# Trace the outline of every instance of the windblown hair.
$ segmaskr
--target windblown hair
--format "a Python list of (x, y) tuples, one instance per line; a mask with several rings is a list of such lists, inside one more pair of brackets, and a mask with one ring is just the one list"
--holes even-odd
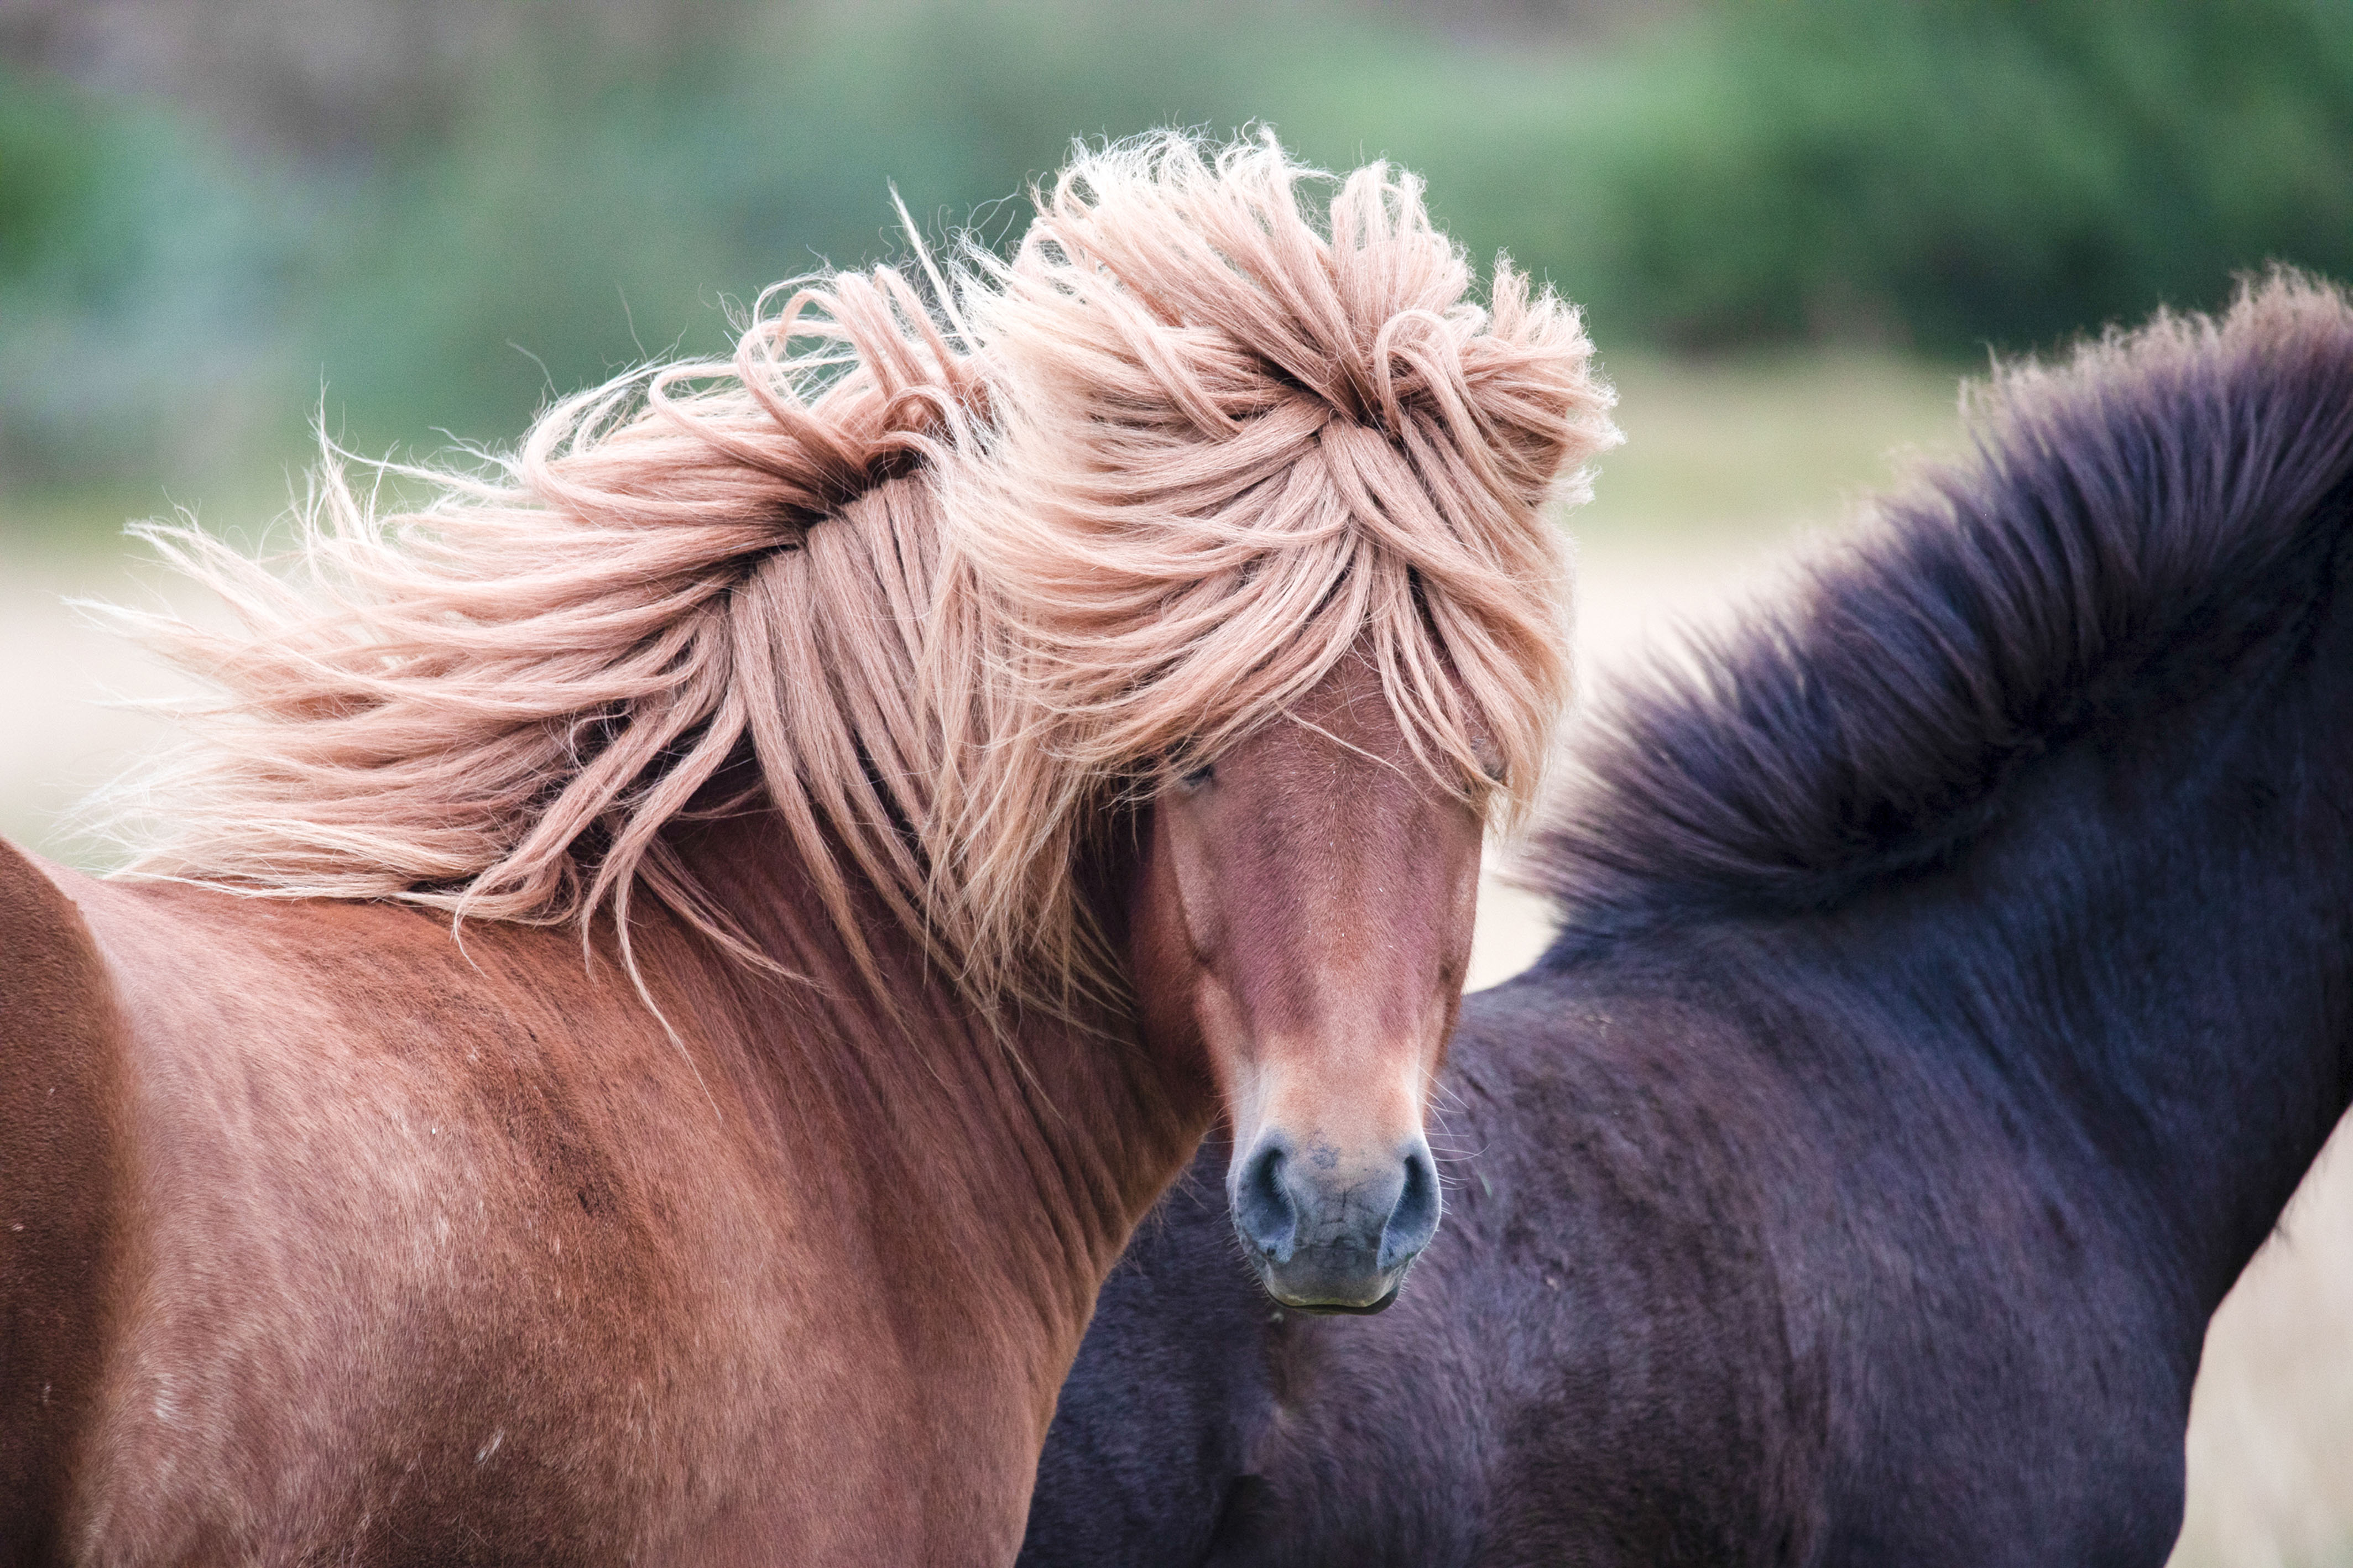
[(291, 583), (188, 527), (146, 530), (161, 551), (240, 611), (243, 631), (221, 636), (163, 616), (144, 628), (219, 690), (195, 737), (131, 799), (153, 813), (129, 870), (275, 896), (404, 899), (476, 918), (585, 924), (644, 890), (720, 940), (738, 942), (664, 832), (684, 815), (765, 806), (869, 975), (859, 909), (871, 894), (978, 999), (1053, 995), (1106, 976), (1073, 875), (1093, 825), (1120, 796), (1273, 719), (1362, 639), (1423, 760), (1470, 796), (1486, 792), (1480, 742), (1501, 753), (1513, 805), (1532, 798), (1567, 683), (1564, 561), (1540, 510), (1614, 434), (1576, 313), (1500, 262), (1486, 310), (1468, 302), (1471, 269), (1426, 216), (1416, 180), (1377, 164), (1341, 182), (1321, 225), (1302, 208), (1303, 171), (1270, 138), (1216, 149), (1174, 134), (1077, 153), (1009, 260), (971, 250), (928, 298), (899, 269), (820, 276), (758, 309), (731, 363), (657, 366), (559, 404), (489, 473), (402, 473), (440, 487), (424, 509), (380, 518), (331, 458), (301, 518), (302, 581)]
[(1788, 601), (1752, 608), (1731, 637), (1640, 670), (1576, 735), (1578, 776), (1521, 874), (1558, 900), (1567, 927), (1555, 953), (1659, 924), (1830, 909), (1881, 879), (1943, 864), (1994, 818), (2018, 770), (2101, 721), (2150, 701), (2178, 702), (2225, 678), (2233, 659), (2308, 603), (2353, 514), (2353, 303), (2337, 288), (2284, 270), (2246, 286), (2225, 316), (2161, 314), (2144, 329), (2088, 342), (2057, 368), (2029, 363), (2003, 371), (1977, 398), (1974, 458), (1931, 474), (1918, 493), (1884, 507), (1874, 527), (1808, 564)]

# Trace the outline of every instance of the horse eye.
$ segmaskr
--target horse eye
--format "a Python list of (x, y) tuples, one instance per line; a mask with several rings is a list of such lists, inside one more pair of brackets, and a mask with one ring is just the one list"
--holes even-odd
[(1179, 774), (1179, 783), (1188, 788), (1197, 788), (1208, 783), (1214, 775), (1214, 765), (1206, 763)]

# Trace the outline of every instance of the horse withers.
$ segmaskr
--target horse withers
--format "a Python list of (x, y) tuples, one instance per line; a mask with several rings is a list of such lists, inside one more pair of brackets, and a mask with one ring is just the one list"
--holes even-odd
[(1370, 1322), (1303, 1320), (1236, 1270), (1212, 1205), (1226, 1150), (1212, 1146), (1110, 1278), (1042, 1459), (1025, 1563), (1163, 1564), (2161, 1564), (2183, 1513), (2183, 1433), (2206, 1325), (2353, 1096), (2353, 305), (2337, 290), (2285, 276), (2254, 286), (2223, 319), (2172, 318), (1995, 384), (1973, 463), (1944, 473), (1724, 639), (1640, 670), (1571, 747), (1585, 768), (1532, 858), (1561, 931), (1533, 971), (1468, 1000), (1444, 1083), (1453, 1166), (1448, 1225), (1398, 1308)]
[(1009, 260), (973, 255), (927, 299), (900, 272), (828, 276), (760, 313), (731, 363), (656, 370), (556, 406), (500, 467), (433, 477), (442, 499), (412, 515), (374, 517), (330, 463), (290, 579), (185, 528), (149, 537), (240, 612), (231, 634), (150, 616), (145, 630), (215, 685), (189, 748), (116, 799), (136, 858), (106, 881), (0, 854), (0, 1190), (6, 1197), (0, 1540), (17, 1561), (989, 1563), (1012, 1555), (1055, 1393), (1125, 1236), (1221, 1113), (1270, 1152), (1234, 1205), (1269, 1287), (1304, 1309), (1359, 1310), (1388, 1300), (1438, 1216), (1421, 1117), (1458, 998), (1482, 824), (1530, 798), (1564, 679), (1561, 562), (1540, 509), (1609, 433), (1574, 313), (1502, 268), (1486, 308), (1407, 176), (1360, 170), (1313, 215), (1280, 149), (1164, 138), (1081, 155)]

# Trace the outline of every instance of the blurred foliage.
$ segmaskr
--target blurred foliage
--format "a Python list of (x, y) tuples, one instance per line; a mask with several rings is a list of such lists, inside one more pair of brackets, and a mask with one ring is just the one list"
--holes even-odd
[(1430, 175), (1435, 209), (1478, 257), (1504, 247), (1587, 304), (1602, 344), (1723, 348), (1795, 340), (1893, 344), (1963, 356), (2224, 295), (2232, 271), (2275, 258), (2353, 273), (2353, 8), (2337, 1), (1760, 0), (1686, 11), (1605, 42), (1450, 42), (1404, 15), (1301, 1), (1270, 7), (1215, 0), (1124, 8), (1064, 0), (695, 3), (620, 44), (554, 5), (518, 5), (443, 79), (389, 100), (432, 106), (331, 137), (237, 135), (179, 101), (102, 92), (22, 65), (0, 74), (0, 481), (41, 485), (108, 473), (205, 478), (289, 453), (312, 410), (362, 448), (512, 437), (543, 399), (652, 354), (722, 348), (733, 310), (778, 277), (898, 250), (890, 183), (935, 237), (967, 223), (999, 239), (1019, 220), (1021, 184), (1055, 167), (1071, 136), (1270, 121), (1303, 156), (1335, 166), (1386, 153)]
[(220, 152), (171, 116), (152, 108), (109, 102), (56, 81), (0, 81), (0, 480), (39, 476), (58, 465), (100, 474), (158, 470), (157, 438), (170, 432), (200, 460), (217, 448), (246, 447), (258, 399), (278, 390), (284, 381), (271, 280), (300, 259), (296, 233), (274, 213), (268, 191), (244, 183)]
[(1623, 64), (1649, 97), (1645, 109), (1609, 126), (1589, 164), (1597, 183), (1584, 217), (1603, 230), (1599, 271), (1626, 331), (1670, 342), (1714, 344), (1767, 337), (1883, 338), (1942, 352), (2025, 346), (2168, 303), (2212, 303), (2233, 273), (2278, 258), (2340, 274), (2353, 269), (2353, 7), (2336, 0), (2073, 0), (1807, 1), (1735, 7)]

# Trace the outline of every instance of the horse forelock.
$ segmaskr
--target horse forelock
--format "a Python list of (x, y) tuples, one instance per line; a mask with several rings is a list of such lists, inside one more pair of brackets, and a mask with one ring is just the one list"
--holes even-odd
[(167, 559), (231, 602), (241, 626), (223, 632), (156, 613), (124, 619), (213, 686), (188, 744), (104, 800), (134, 875), (182, 878), (264, 896), (404, 899), (478, 919), (581, 923), (647, 893), (754, 963), (761, 961), (663, 834), (681, 816), (767, 807), (829, 918), (851, 941), (876, 900), (981, 1001), (1067, 998), (1113, 984), (1074, 879), (1091, 825), (1120, 794), (1278, 715), (1360, 642), (1378, 658), (1391, 704), (1426, 763), (1477, 793), (1484, 749), (1500, 753), (1515, 805), (1532, 796), (1567, 679), (1563, 560), (1540, 510), (1614, 435), (1575, 313), (1501, 265), (1487, 310), (1468, 304), (1469, 268), (1422, 213), (1416, 184), (1377, 165), (1343, 184), (1321, 226), (1300, 207), (1301, 171), (1270, 140), (1217, 150), (1176, 135), (1081, 153), (1009, 262), (973, 256), (932, 304), (896, 269), (819, 277), (755, 314), (732, 361), (649, 368), (551, 408), (512, 456), (477, 471), (386, 470), (438, 492), (419, 509), (378, 508), (331, 450), (300, 516), (292, 577), (186, 526), (145, 531)]
[[(1169, 133), (1079, 153), (1053, 185), (1035, 193), (1039, 216), (1010, 258), (973, 256), (968, 316), (984, 344), (994, 403), (979, 460), (959, 473), (957, 549), (1021, 629), (1017, 681), (1034, 704), (1048, 756), (1082, 780), (1165, 777), (1277, 718), (1358, 646), (1377, 658), (1388, 703), (1419, 761), (1466, 795), (1484, 795), (1498, 762), (1508, 811), (1523, 811), (1537, 791), (1568, 680), (1566, 563), (1545, 504), (1586, 494), (1586, 461), (1617, 438), (1577, 313), (1500, 261), (1484, 308), (1471, 301), (1472, 268), (1427, 216), (1413, 177), (1377, 164), (1338, 180), (1293, 163), (1269, 137), (1217, 147)], [(975, 915), (1010, 935), (1024, 908), (1063, 897), (1012, 875), (972, 879), (1002, 901)], [(1053, 785), (1040, 776), (987, 802), (1033, 823)], [(986, 857), (1009, 842), (984, 826), (964, 837), (965, 853)], [(1060, 878), (1069, 856), (1030, 862)], [(1305, 192), (1336, 185), (1320, 209)]]

